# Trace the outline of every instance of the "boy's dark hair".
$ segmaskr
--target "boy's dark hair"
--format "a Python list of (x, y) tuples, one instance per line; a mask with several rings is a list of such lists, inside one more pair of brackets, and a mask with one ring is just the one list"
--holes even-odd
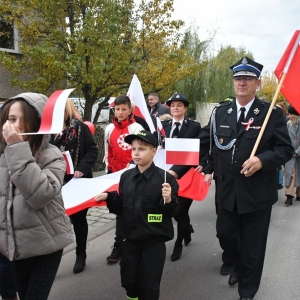
[(119, 95), (121, 96), (117, 96), (114, 101), (115, 106), (116, 105), (120, 105), (123, 104), (128, 105), (129, 108), (131, 108), (131, 102), (128, 96), (124, 95)]

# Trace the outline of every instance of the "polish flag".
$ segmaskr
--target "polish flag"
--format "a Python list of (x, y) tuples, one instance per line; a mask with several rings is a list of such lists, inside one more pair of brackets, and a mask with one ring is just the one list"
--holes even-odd
[(66, 163), (66, 174), (74, 174), (74, 168), (70, 153), (69, 151), (64, 151), (66, 152), (62, 152), (62, 154)]
[(300, 113), (300, 91), (299, 87), (300, 69), (300, 30), (296, 30), (280, 61), (279, 62), (274, 72), (279, 81), (280, 81), (284, 73), (286, 76), (282, 85), (281, 90), (282, 93), (288, 102), (295, 108), (298, 113)]
[(200, 139), (189, 139), (179, 138), (181, 139), (173, 138), (165, 138), (166, 164), (185, 165), (195, 165), (195, 166), (199, 165), (199, 159)]
[(134, 74), (133, 78), (130, 85), (127, 95), (135, 104), (135, 109), (134, 114), (145, 119), (152, 133), (156, 131), (151, 117), (146, 104), (143, 91), (139, 80), (137, 76)]
[[(114, 191), (118, 190), (121, 174), (127, 170), (126, 168), (117, 172), (92, 178), (72, 178), (67, 184), (62, 187), (62, 194), (67, 215), (71, 215), (84, 209), (96, 206), (106, 206), (106, 201), (101, 201), (99, 202), (95, 201), (94, 196), (105, 191)], [(201, 201), (205, 199), (209, 190), (210, 185), (206, 182), (204, 182), (204, 175), (198, 172), (192, 167), (179, 181), (178, 179), (179, 187), (178, 195), (184, 197), (192, 199), (197, 201)], [(169, 170), (172, 165), (165, 165), (165, 149), (158, 147), (154, 160), (154, 164), (162, 169)], [(133, 168), (136, 166), (131, 164), (129, 168)]]
[(114, 102), (115, 98), (110, 98), (108, 101), (109, 107), (112, 108), (115, 106)]
[(47, 101), (42, 113), (41, 124), (38, 132), (32, 133), (24, 133), (19, 135), (24, 135), (47, 134), (56, 134), (61, 132), (63, 126), (65, 107), (66, 102), (69, 95), (74, 89), (67, 89), (65, 90), (60, 90), (53, 92)]
[(164, 136), (165, 138), (166, 134), (160, 119), (159, 117), (156, 117), (157, 126), (157, 130), (163, 138)]

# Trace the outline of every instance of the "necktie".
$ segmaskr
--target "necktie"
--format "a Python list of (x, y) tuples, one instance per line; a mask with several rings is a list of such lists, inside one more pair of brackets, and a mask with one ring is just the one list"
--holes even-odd
[(241, 123), (244, 122), (245, 118), (244, 117), (244, 113), (246, 109), (244, 108), (246, 107), (241, 107), (240, 110), (240, 114), (239, 119), (237, 123), (237, 127), (238, 131), (239, 132), (242, 125)]
[(175, 122), (175, 127), (176, 125), (175, 129), (174, 129), (172, 134), (172, 138), (177, 138), (178, 134), (179, 134), (179, 130), (180, 122)]

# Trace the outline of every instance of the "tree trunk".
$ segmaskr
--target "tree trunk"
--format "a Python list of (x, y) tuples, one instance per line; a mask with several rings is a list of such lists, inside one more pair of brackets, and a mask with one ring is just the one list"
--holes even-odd
[(101, 111), (104, 105), (105, 106), (108, 102), (108, 101), (112, 95), (114, 93), (110, 93), (103, 101), (98, 104), (97, 110), (93, 120), (93, 123), (96, 124), (99, 117)]

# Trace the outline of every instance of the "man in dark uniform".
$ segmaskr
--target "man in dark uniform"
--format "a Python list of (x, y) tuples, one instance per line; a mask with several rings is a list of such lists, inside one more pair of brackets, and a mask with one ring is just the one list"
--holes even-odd
[(211, 158), (217, 161), (212, 164), (217, 166), (216, 181), (218, 213), (216, 228), (221, 247), (225, 250), (233, 264), (234, 268), (230, 275), (228, 283), (232, 286), (238, 282), (238, 290), (241, 300), (249, 300), (253, 299), (259, 288), (263, 268), (266, 244), (272, 206), (278, 199), (277, 190), (277, 167), (283, 164), (292, 157), (293, 150), (282, 111), (275, 106), (272, 110), (270, 117), (262, 138), (255, 154), (251, 157), (251, 153), (269, 109), (270, 103), (261, 100), (256, 97), (256, 91), (260, 85), (260, 76), (263, 66), (248, 58), (244, 57), (234, 65), (230, 67), (233, 71), (233, 82), (236, 97), (230, 102), (226, 101), (220, 104), (213, 110), (209, 125), (204, 128), (200, 135), (200, 150), (202, 155), (210, 150), (210, 144), (216, 154)]
[[(172, 120), (161, 121), (167, 138), (198, 138), (201, 128), (200, 123), (189, 119), (185, 118), (185, 114), (190, 103), (184, 95), (180, 93), (175, 93), (166, 103), (170, 108), (172, 116)], [(191, 241), (191, 234), (195, 231), (190, 223), (189, 210), (192, 203), (192, 199), (182, 197), (178, 197), (180, 207), (178, 215), (175, 218), (177, 222), (177, 237), (171, 257), (172, 262), (180, 259), (182, 253), (183, 243), (187, 246)], [(176, 178), (181, 178), (192, 166), (173, 165), (169, 171)]]

